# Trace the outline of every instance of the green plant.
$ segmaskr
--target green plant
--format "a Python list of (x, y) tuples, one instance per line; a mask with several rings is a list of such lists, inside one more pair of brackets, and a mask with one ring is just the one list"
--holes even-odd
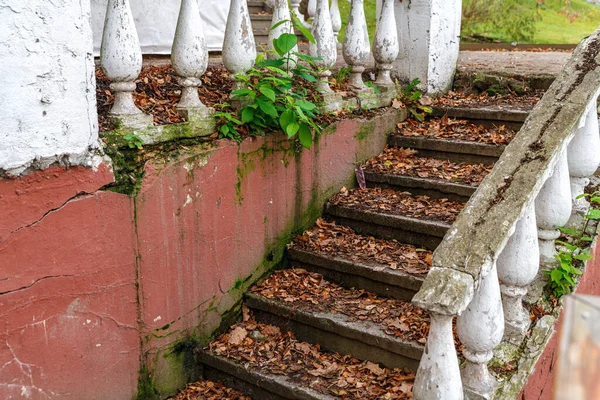
[(230, 105), (227, 102), (222, 104), (217, 104), (216, 107), (218, 107), (222, 110), (215, 112), (214, 117), (218, 119), (218, 124), (219, 138), (226, 138), (234, 140), (239, 143), (242, 139), (240, 134), (238, 130), (238, 127), (243, 124), (236, 116), (233, 112), (226, 111)]
[[(587, 232), (590, 222), (594, 220), (600, 220), (600, 209), (596, 209), (592, 207), (585, 216), (585, 222), (581, 230), (565, 228), (561, 228), (562, 233), (570, 237), (569, 243), (560, 239), (555, 242), (562, 247), (555, 257), (558, 261), (558, 265), (549, 271), (543, 271), (550, 276), (550, 287), (556, 297), (560, 297), (571, 292), (576, 283), (576, 277), (581, 275), (582, 271), (576, 265), (586, 261), (592, 259), (593, 255), (586, 249), (586, 245), (594, 240)], [(592, 194), (584, 194), (577, 197), (579, 198), (586, 197), (593, 206), (600, 206), (600, 192), (596, 192)]]
[[(232, 98), (240, 100), (245, 105), (236, 116), (229, 112), (221, 112), (216, 116), (221, 119), (219, 130), (221, 137), (240, 137), (238, 130), (242, 124), (253, 134), (264, 134), (269, 130), (280, 129), (286, 133), (289, 139), (298, 140), (303, 147), (310, 148), (313, 141), (313, 129), (316, 135), (321, 132), (321, 128), (315, 123), (315, 118), (319, 112), (317, 106), (310, 101), (307, 89), (299, 85), (295, 85), (292, 91), (293, 82), (297, 80), (305, 80), (312, 83), (316, 82), (315, 71), (319, 71), (314, 62), (317, 58), (291, 51), (297, 46), (297, 35), (290, 33), (283, 33), (273, 41), (273, 52), (277, 55), (277, 59), (267, 59), (262, 53), (258, 56), (255, 68), (251, 69), (246, 75), (238, 75), (234, 77), (246, 83), (246, 88), (232, 92)], [(294, 21), (283, 21), (275, 25), (270, 29), (274, 29), (281, 24), (292, 22), (296, 28), (301, 31), (308, 40), (314, 43), (314, 38), (295, 18)], [(308, 67), (300, 63), (299, 60), (306, 62)]]
[(123, 137), (129, 148), (133, 148), (142, 149), (143, 145), (143, 140), (138, 136), (134, 134), (130, 133), (123, 136)]
[(374, 82), (370, 81), (366, 81), (365, 83), (364, 81), (365, 86), (372, 88), (375, 94), (381, 94), (381, 91)]
[(337, 73), (336, 73), (332, 76), (331, 80), (333, 84), (336, 89), (341, 90), (343, 85), (348, 79), (352, 70), (350, 66), (344, 66), (339, 69)]
[(409, 111), (409, 118), (411, 115), (419, 121), (424, 121), (426, 114), (432, 113), (432, 108), (426, 104), (427, 100), (422, 97), (422, 92), (416, 88), (422, 82), (417, 78), (416, 78), (400, 92), (395, 102), (393, 102), (393, 106), (397, 108), (404, 107)]

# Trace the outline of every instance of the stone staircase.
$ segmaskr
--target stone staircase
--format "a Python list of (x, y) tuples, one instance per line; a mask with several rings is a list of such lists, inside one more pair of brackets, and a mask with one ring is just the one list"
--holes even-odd
[(323, 219), (288, 245), (286, 269), (273, 273), (267, 280), (251, 289), (244, 306), (244, 320), (199, 353), (205, 377), (238, 389), (255, 399), (332, 399), (336, 398), (391, 399), (410, 398), (414, 376), (424, 349), (429, 321), (428, 314), (409, 303), (420, 287), (431, 263), (431, 255), (479, 182), (502, 153), (504, 145), (438, 138), (428, 133), (419, 136), (390, 135), (387, 148), (378, 156), (364, 164), (367, 189), (343, 189), (331, 198), (325, 208)]

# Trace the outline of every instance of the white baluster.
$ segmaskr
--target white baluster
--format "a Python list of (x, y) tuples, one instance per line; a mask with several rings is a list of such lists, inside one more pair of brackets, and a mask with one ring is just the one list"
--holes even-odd
[(338, 3), (338, 0), (332, 0), (330, 11), (330, 15), (332, 22), (332, 28), (333, 28), (336, 45), (339, 49), (341, 46), (338, 37), (342, 27), (342, 21)]
[(462, 373), (462, 380), (466, 392), (489, 399), (493, 393), (496, 381), (489, 372), (487, 364), (493, 356), (493, 350), (502, 341), (504, 330), (504, 316), (496, 267), (494, 264), (491, 271), (483, 277), (479, 288), (470, 304), (465, 311), (458, 319), (457, 326), (458, 336), (465, 347), (463, 354), (467, 360)]
[(328, 80), (331, 73), (328, 69), (335, 65), (337, 58), (337, 51), (328, 6), (328, 0), (315, 0), (317, 3), (316, 15), (313, 19), (311, 33), (314, 35), (315, 43), (309, 43), (309, 54), (312, 56), (322, 58), (314, 63), (321, 69), (320, 78), (316, 88), (323, 94), (332, 93)]
[(383, 0), (376, 0), (376, 16), (377, 20), (378, 20), (381, 14), (381, 11)]
[[(254, 65), (257, 54), (256, 50), (256, 46), (246, 0), (230, 0), (230, 7), (225, 32), (224, 43), (222, 53), (223, 64), (232, 75), (247, 73)], [(234, 81), (233, 91), (244, 88), (244, 82), (233, 77)], [(240, 103), (233, 102), (238, 107)]]
[(354, 91), (359, 92), (367, 89), (362, 78), (363, 73), (370, 54), (370, 47), (366, 19), (364, 11), (364, 0), (352, 0), (349, 21), (347, 26), (343, 49), (343, 57), (347, 64), (351, 66), (352, 70), (350, 78), (350, 85)]
[(538, 233), (540, 253), (540, 260), (543, 265), (551, 265), (556, 263), (555, 257), (556, 251), (554, 242), (560, 235), (558, 228), (565, 226), (571, 216), (572, 204), (570, 184), (567, 157), (567, 152), (563, 151), (554, 169), (552, 176), (548, 178), (537, 197), (535, 201), (535, 210), (538, 228)]
[(414, 400), (462, 400), (464, 396), (458, 360), (454, 344), (452, 325), (452, 316), (431, 313), (430, 329), (424, 353), (420, 362), (414, 385), (413, 396)]
[(584, 193), (584, 189), (589, 183), (589, 177), (593, 175), (597, 169), (600, 162), (600, 137), (598, 124), (597, 107), (597, 97), (594, 97), (586, 113), (583, 117), (585, 121), (583, 126), (579, 128), (567, 149), (571, 191), (574, 212), (585, 213), (589, 208), (589, 202), (584, 198), (577, 199), (578, 196)]
[(529, 314), (523, 306), (523, 297), (527, 294), (528, 286), (535, 278), (538, 272), (540, 262), (535, 213), (533, 205), (530, 205), (516, 225), (515, 231), (497, 260), (498, 277), (502, 283), (500, 287), (503, 295), (503, 305), (505, 320), (505, 329), (504, 336), (505, 340), (515, 344), (520, 345), (530, 325)]
[(177, 111), (188, 120), (194, 116), (205, 118), (210, 116), (214, 110), (205, 106), (201, 101), (198, 94), (198, 88), (202, 83), (201, 78), (206, 71), (208, 64), (208, 51), (203, 29), (203, 22), (200, 16), (197, 0), (182, 0), (171, 55), (171, 59), (174, 71), (179, 77), (179, 82), (183, 87), (180, 101), (177, 106)]
[(316, 15), (317, 10), (317, 6), (318, 0), (308, 0), (307, 9), (307, 13), (310, 19), (314, 19)]
[(399, 48), (398, 33), (396, 27), (396, 23), (394, 7), (394, 0), (383, 0), (381, 11), (377, 24), (373, 47), (373, 54), (374, 58), (377, 63), (378, 73), (376, 84), (385, 87), (390, 87), (394, 85), (393, 81), (391, 80), (390, 73), (393, 63), (399, 55)]
[(292, 12), (298, 19), (302, 24), (306, 25), (304, 15), (300, 12), (299, 8), (302, 1), (303, 0), (291, 0)]
[(107, 77), (112, 80), (110, 87), (115, 93), (115, 102), (109, 114), (112, 119), (119, 124), (130, 127), (140, 127), (152, 124), (152, 117), (146, 115), (134, 105), (133, 92), (136, 87), (135, 81), (141, 72), (142, 66), (142, 54), (134, 21), (128, 0), (108, 0), (107, 9), (101, 46), (101, 64)]
[[(281, 24), (274, 29), (269, 30), (268, 47), (267, 57), (270, 59), (277, 59), (281, 57), (276, 53), (272, 42), (284, 33), (294, 33), (293, 26), (291, 22)], [(275, 0), (272, 21), (272, 27), (282, 21), (291, 21), (291, 16), (287, 0)], [(290, 51), (292, 60), (297, 60), (297, 57), (293, 54), (298, 52), (298, 48), (297, 45)], [(295, 63), (289, 66), (294, 67)]]

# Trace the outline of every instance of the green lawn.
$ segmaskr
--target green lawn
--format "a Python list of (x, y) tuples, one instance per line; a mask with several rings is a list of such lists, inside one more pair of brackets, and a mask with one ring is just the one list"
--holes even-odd
[[(536, 31), (532, 43), (545, 44), (575, 44), (600, 26), (600, 6), (596, 6), (583, 0), (571, 0), (571, 9), (580, 15), (571, 22), (568, 15), (563, 12), (565, 0), (546, 0), (538, 9), (540, 19), (535, 23)], [(376, 0), (365, 0), (365, 11), (370, 39), (374, 38), (376, 22)], [(344, 0), (340, 0), (339, 5), (343, 23), (342, 31), (340, 33), (340, 42), (343, 42), (346, 24), (350, 9), (350, 4)], [(510, 38), (505, 37), (487, 27), (476, 26), (477, 33), (487, 36), (493, 39), (510, 42)], [(522, 6), (527, 7), (536, 7), (536, 0), (522, 0)]]

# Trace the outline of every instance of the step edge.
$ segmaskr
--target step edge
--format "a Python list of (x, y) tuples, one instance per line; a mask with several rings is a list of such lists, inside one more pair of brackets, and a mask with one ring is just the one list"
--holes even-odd
[(391, 174), (365, 170), (364, 173), (367, 182), (382, 183), (394, 186), (419, 189), (435, 190), (443, 193), (452, 194), (468, 198), (474, 194), (477, 188), (477, 186), (444, 181), (442, 180), (425, 178)]
[(388, 139), (388, 144), (400, 147), (409, 147), (418, 150), (426, 150), (453, 153), (469, 155), (496, 157), (499, 158), (504, 152), (506, 145), (497, 145), (482, 143), (471, 142), (463, 140), (441, 139), (435, 139), (424, 136), (406, 136), (398, 134), (391, 134)]
[(434, 106), (432, 114), (434, 116), (442, 116), (447, 114), (449, 117), (465, 119), (474, 119), (493, 120), (524, 123), (531, 111), (521, 110), (506, 110), (490, 107), (480, 107), (476, 108), (453, 106)]
[[(391, 270), (383, 266), (379, 267), (348, 260), (340, 257), (334, 257), (312, 252), (291, 248), (287, 248), (288, 257), (292, 260), (315, 265), (324, 268), (341, 272), (346, 272), (376, 281), (414, 291), (416, 293), (420, 288), (425, 279), (401, 270)], [(316, 263), (314, 259), (325, 260), (325, 263)]]
[(442, 238), (451, 226), (451, 224), (439, 221), (431, 221), (389, 214), (379, 213), (368, 210), (357, 210), (349, 207), (327, 203), (325, 207), (325, 212), (333, 216), (337, 216), (350, 219), (353, 219), (368, 223), (373, 222), (364, 217), (368, 216), (373, 217), (376, 224), (386, 226), (392, 228), (397, 228), (414, 232)]
[(373, 347), (378, 347), (399, 356), (419, 361), (420, 357), (415, 359), (415, 355), (423, 353), (425, 347), (413, 341), (406, 341), (386, 334), (374, 323), (370, 321), (363, 321), (364, 325), (350, 321), (346, 321), (343, 315), (318, 311), (310, 313), (299, 308), (293, 308), (280, 301), (265, 298), (259, 295), (248, 293), (246, 301), (249, 308), (257, 308), (264, 312), (274, 313), (280, 317), (292, 319), (299, 323), (339, 335), (354, 340), (359, 341)]
[(207, 350), (202, 349), (197, 351), (200, 362), (225, 373), (244, 381), (248, 384), (263, 388), (268, 391), (281, 396), (296, 400), (335, 400), (335, 397), (329, 396), (299, 385), (283, 375), (276, 375), (266, 374), (256, 369), (256, 367), (246, 368), (239, 362), (214, 354)]

